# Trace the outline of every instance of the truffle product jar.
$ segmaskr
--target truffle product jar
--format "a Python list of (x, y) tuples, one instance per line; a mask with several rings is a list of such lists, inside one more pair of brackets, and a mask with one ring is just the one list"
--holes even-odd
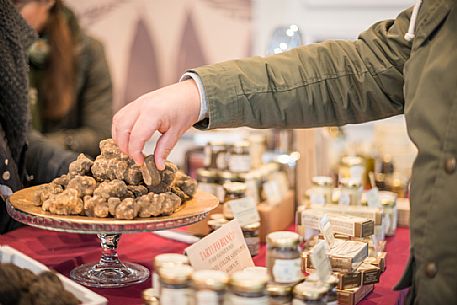
[(189, 265), (189, 260), (185, 255), (173, 253), (166, 253), (158, 255), (154, 258), (154, 271), (152, 275), (152, 283), (154, 291), (154, 296), (159, 298), (160, 293), (160, 289), (159, 272), (161, 267), (171, 265)]
[(244, 173), (250, 171), (251, 167), (251, 162), (250, 147), (249, 142), (243, 141), (234, 144), (231, 148), (229, 155), (228, 167), (231, 172)]
[(263, 162), (262, 163), (263, 156), (266, 150), (266, 139), (265, 135), (261, 134), (253, 134), (249, 136), (248, 140), (250, 144), (251, 168), (257, 168), (261, 166), (262, 166)]
[(228, 166), (228, 150), (230, 146), (224, 142), (209, 142), (207, 146), (205, 146), (204, 153), (205, 157), (204, 162), (204, 166), (209, 169), (226, 170)]
[(330, 204), (332, 201), (332, 195), (334, 184), (334, 180), (330, 177), (321, 176), (317, 176), (312, 178), (313, 187), (311, 189), (309, 194), (310, 196), (310, 203), (318, 205)]
[(225, 272), (213, 270), (200, 270), (192, 273), (192, 286), (194, 289), (194, 301), (193, 305), (223, 305), (224, 303), (226, 289), (228, 285), (229, 277)]
[(230, 220), (234, 219), (234, 216), (232, 211), (231, 211), (229, 203), (234, 200), (244, 198), (246, 197), (246, 184), (241, 182), (227, 182), (223, 184), (225, 196), (224, 201), (223, 213), (225, 218)]
[(191, 278), (193, 269), (187, 265), (167, 265), (159, 270), (160, 284), (160, 304), (163, 305), (192, 305), (192, 299)]
[(352, 178), (357, 179), (361, 181), (363, 180), (364, 176), (365, 167), (363, 158), (362, 158), (358, 156), (345, 156), (341, 159), (339, 167), (339, 179), (346, 178)]
[(267, 285), (268, 303), (270, 305), (292, 305), (292, 297), (293, 299), (292, 291), (293, 285), (286, 285), (270, 283)]
[(361, 180), (353, 178), (345, 178), (340, 180), (340, 187), (339, 204), (344, 205), (361, 205), (362, 191), (362, 184)]
[(155, 295), (154, 288), (144, 289), (142, 296), (143, 300), (143, 305), (160, 305), (159, 300)]
[(293, 290), (293, 305), (326, 305), (325, 297), (327, 292), (327, 288), (324, 284), (317, 282), (310, 282), (306, 281), (295, 286)]
[(273, 232), (267, 235), (267, 255), (266, 253), (267, 260), (266, 262), (269, 275), (273, 283), (286, 284), (293, 284), (298, 282), (302, 278), (301, 269), (301, 262), (299, 248), (299, 236), (297, 233), (288, 231), (276, 231), (278, 232)]
[(209, 232), (209, 234), (215, 231), (220, 228), (225, 224), (229, 222), (230, 221), (224, 218), (222, 219), (212, 219), (208, 220)]
[(219, 202), (223, 203), (224, 197), (224, 192), (223, 188), (220, 184), (219, 172), (216, 170), (209, 170), (201, 168), (197, 170), (198, 189), (205, 192), (212, 194), (218, 198)]
[(260, 231), (260, 222), (257, 222), (252, 224), (246, 225), (241, 227), (245, 240), (251, 255), (253, 257), (257, 255), (259, 250), (260, 244), (259, 229)]
[(268, 279), (268, 277), (262, 274), (258, 274), (253, 272), (239, 271), (231, 275), (230, 282), (230, 287), (229, 304), (234, 305), (268, 305), (268, 301), (266, 293), (266, 286)]

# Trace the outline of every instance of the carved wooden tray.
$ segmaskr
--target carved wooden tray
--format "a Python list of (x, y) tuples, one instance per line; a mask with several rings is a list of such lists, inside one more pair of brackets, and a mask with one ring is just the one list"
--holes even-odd
[(198, 191), (192, 199), (184, 204), (172, 215), (146, 218), (138, 218), (131, 220), (121, 220), (113, 218), (102, 218), (82, 216), (65, 216), (52, 214), (34, 205), (32, 199), (35, 192), (38, 191), (39, 186), (23, 189), (11, 195), (7, 201), (7, 210), (11, 217), (22, 223), (49, 230), (83, 233), (124, 233), (162, 230), (175, 228), (195, 223), (205, 218), (210, 211), (218, 206), (218, 201), (216, 197), (208, 193)]

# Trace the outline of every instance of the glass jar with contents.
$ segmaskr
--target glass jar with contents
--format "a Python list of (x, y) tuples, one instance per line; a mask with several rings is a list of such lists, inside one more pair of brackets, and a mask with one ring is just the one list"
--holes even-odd
[(269, 278), (261, 274), (257, 274), (252, 272), (239, 271), (232, 274), (230, 281), (230, 287), (229, 304), (234, 305), (268, 305), (268, 300), (266, 294), (266, 285)]
[(379, 195), (384, 214), (383, 223), (385, 227), (385, 231), (384, 232), (386, 236), (393, 236), (396, 230), (398, 221), (398, 211), (396, 203), (397, 197), (395, 193), (387, 191), (379, 191)]
[(229, 220), (235, 219), (234, 218), (234, 216), (232, 211), (231, 211), (229, 203), (233, 200), (244, 198), (245, 198), (246, 190), (246, 184), (241, 182), (227, 182), (223, 185), (225, 196), (224, 200), (223, 213), (225, 218)]
[(229, 145), (224, 142), (209, 142), (205, 147), (204, 151), (205, 157), (204, 162), (204, 166), (209, 169), (226, 170), (228, 167), (228, 151)]
[(260, 171), (256, 170), (257, 171), (252, 171), (243, 175), (246, 185), (246, 197), (252, 198), (256, 204), (260, 203), (262, 200), (261, 195), (263, 180), (262, 182), (262, 177), (260, 173)]
[(160, 305), (159, 300), (155, 295), (154, 289), (152, 288), (147, 289), (143, 290), (143, 296), (142, 294), (143, 301), (143, 305)]
[(319, 282), (310, 282), (306, 281), (295, 286), (293, 290), (293, 305), (326, 305), (325, 300), (325, 296), (327, 292), (327, 287), (323, 284)]
[(293, 284), (298, 282), (302, 278), (301, 269), (301, 262), (299, 248), (298, 249), (299, 241), (299, 236), (297, 233), (288, 231), (276, 231), (278, 232), (273, 232), (267, 235), (267, 245), (266, 262), (269, 276), (274, 283), (285, 284)]
[(192, 299), (191, 278), (193, 269), (187, 265), (167, 265), (159, 269), (160, 285), (160, 305), (174, 305), (178, 304), (183, 305), (192, 305)]
[(225, 224), (229, 222), (230, 221), (224, 218), (223, 218), (221, 219), (212, 219), (208, 220), (209, 231), (208, 235), (209, 234), (217, 230), (223, 226)]
[(365, 169), (364, 164), (364, 159), (358, 156), (345, 156), (341, 159), (339, 169), (339, 179), (346, 178), (348, 178), (359, 179), (362, 183), (364, 176)]
[(251, 167), (251, 163), (250, 148), (249, 142), (243, 141), (234, 144), (231, 148), (229, 155), (228, 169), (232, 172), (242, 173), (250, 171)]
[(309, 193), (310, 197), (310, 204), (320, 205), (329, 204), (332, 202), (332, 195), (334, 184), (333, 177), (317, 176), (312, 178), (313, 187), (311, 188)]
[(253, 257), (257, 255), (259, 250), (260, 244), (259, 229), (260, 231), (260, 222), (257, 222), (252, 224), (246, 225), (241, 227), (245, 240), (251, 255), (251, 257)]
[(340, 185), (339, 204), (344, 205), (361, 205), (362, 191), (362, 184), (361, 180), (353, 178), (347, 178), (343, 179), (340, 179)]
[(253, 134), (249, 136), (248, 140), (250, 144), (251, 168), (256, 168), (260, 167), (263, 163), (263, 156), (266, 150), (266, 139), (265, 135), (261, 134)]
[(228, 283), (229, 277), (225, 272), (213, 270), (200, 270), (192, 273), (192, 286), (194, 289), (194, 301), (193, 305), (224, 305), (225, 294)]
[(293, 285), (286, 285), (271, 283), (270, 282), (267, 286), (268, 302), (269, 305), (292, 305), (292, 297), (293, 299), (292, 291)]
[(189, 265), (189, 261), (187, 256), (181, 254), (173, 253), (166, 253), (158, 255), (154, 258), (154, 271), (152, 275), (152, 283), (154, 291), (154, 296), (159, 298), (160, 293), (160, 289), (159, 272), (162, 267), (166, 265)]
[(223, 203), (224, 197), (224, 193), (222, 185), (220, 183), (219, 172), (216, 170), (209, 170), (201, 168), (197, 170), (198, 189), (205, 192), (212, 194), (218, 198), (219, 202)]

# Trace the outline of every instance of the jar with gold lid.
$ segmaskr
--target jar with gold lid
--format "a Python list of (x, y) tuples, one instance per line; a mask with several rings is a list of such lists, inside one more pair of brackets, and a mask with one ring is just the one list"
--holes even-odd
[(360, 179), (352, 178), (345, 178), (340, 180), (340, 185), (339, 204), (344, 205), (361, 205), (362, 193), (362, 182)]
[(212, 219), (208, 220), (209, 232), (209, 234), (217, 230), (230, 221), (224, 218), (219, 218), (221, 219)]
[(228, 285), (229, 277), (225, 272), (213, 270), (200, 270), (192, 273), (192, 286), (194, 290), (194, 305), (223, 305), (225, 297), (226, 290)]
[(251, 163), (250, 146), (248, 141), (242, 141), (236, 143), (231, 147), (229, 157), (228, 167), (231, 172), (244, 173), (250, 171), (251, 167)]
[(189, 260), (187, 256), (181, 254), (173, 253), (166, 253), (157, 255), (154, 259), (154, 271), (152, 275), (152, 280), (154, 295), (155, 297), (159, 297), (160, 293), (160, 287), (159, 272), (162, 267), (172, 265), (189, 265)]
[(325, 284), (318, 282), (312, 282), (306, 281), (294, 286), (293, 292), (293, 305), (326, 305), (325, 301), (325, 297), (328, 289)]
[(311, 273), (306, 280), (309, 284), (313, 282), (319, 284), (325, 284), (327, 290), (326, 294), (324, 298), (325, 302), (326, 305), (336, 305), (338, 304), (337, 297), (337, 286), (339, 282), (338, 278), (334, 275), (333, 274), (329, 275), (325, 282), (320, 281), (318, 273), (314, 272), (316, 273)]
[(292, 293), (293, 285), (286, 285), (271, 283), (270, 282), (267, 286), (267, 292), (269, 301), (268, 304), (271, 305), (292, 305), (292, 301), (293, 297)]
[(237, 199), (245, 198), (246, 196), (246, 184), (241, 182), (227, 182), (223, 184), (225, 196), (224, 200), (223, 213), (225, 218), (230, 220), (234, 219), (234, 217), (233, 213), (230, 208), (230, 202)]
[(334, 181), (332, 177), (321, 176), (317, 176), (312, 178), (312, 182), (313, 186), (310, 190), (309, 194), (310, 198), (310, 204), (320, 205), (329, 204), (332, 202), (332, 194), (334, 185)]
[(230, 289), (229, 304), (234, 305), (268, 305), (268, 300), (266, 294), (266, 288), (268, 277), (261, 274), (257, 274), (252, 272), (239, 271), (231, 275), (230, 281)]
[(192, 299), (191, 278), (193, 269), (187, 265), (166, 265), (166, 267), (160, 268), (159, 272), (160, 282), (160, 305), (174, 305), (178, 304), (187, 305), (192, 305)]
[(230, 145), (228, 143), (221, 141), (211, 141), (205, 146), (204, 151), (204, 166), (209, 169), (226, 170), (228, 167), (228, 157), (229, 149)]
[(288, 231), (276, 231), (278, 232), (273, 232), (267, 235), (267, 245), (266, 262), (269, 276), (274, 283), (285, 284), (293, 284), (298, 282), (302, 278), (301, 269), (301, 262), (299, 248), (299, 236), (297, 233)]
[(217, 170), (201, 168), (197, 170), (197, 175), (198, 189), (205, 192), (212, 194), (218, 198), (219, 202), (223, 202), (224, 198), (224, 193), (223, 188), (220, 182), (219, 172)]
[(345, 156), (341, 158), (341, 159), (339, 167), (339, 179), (346, 178), (348, 178), (359, 179), (362, 183), (363, 179), (365, 170), (363, 158), (358, 156)]
[(155, 293), (153, 288), (151, 288), (143, 290), (142, 298), (143, 300), (143, 305), (160, 305), (158, 297), (155, 296)]
[(241, 227), (246, 243), (251, 255), (251, 257), (253, 257), (257, 255), (260, 247), (260, 238), (259, 234), (260, 228), (260, 222), (256, 222), (251, 224), (245, 225)]

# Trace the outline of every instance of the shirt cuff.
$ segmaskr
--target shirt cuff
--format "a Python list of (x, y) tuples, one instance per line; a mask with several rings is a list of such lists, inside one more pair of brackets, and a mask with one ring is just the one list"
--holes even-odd
[(208, 103), (203, 84), (200, 78), (197, 73), (191, 72), (185, 72), (181, 77), (179, 81), (183, 81), (187, 80), (192, 79), (195, 81), (200, 97), (200, 111), (198, 119), (198, 122), (204, 119), (209, 117), (208, 114)]

